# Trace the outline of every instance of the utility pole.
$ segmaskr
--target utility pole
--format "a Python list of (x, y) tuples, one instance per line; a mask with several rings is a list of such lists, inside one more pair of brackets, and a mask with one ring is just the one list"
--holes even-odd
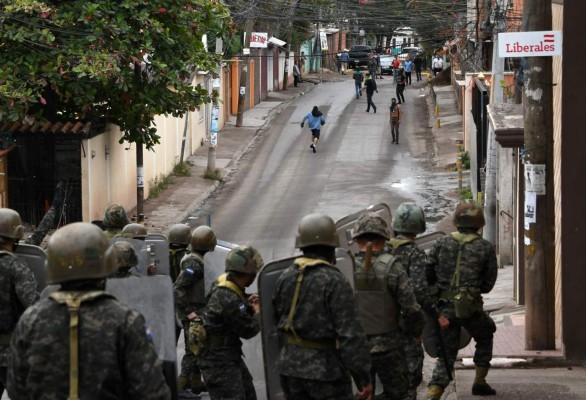
[[(554, 251), (555, 235), (553, 179), (553, 90), (552, 61), (551, 57), (527, 57), (524, 78), (523, 98), (525, 127), (524, 131), (525, 147), (524, 163), (525, 169), (525, 202), (524, 235), (526, 306), (525, 345), (527, 350), (542, 350), (555, 349), (555, 292), (554, 288), (555, 274), (555, 262)], [(550, 31), (552, 24), (552, 7), (551, 0), (534, 0), (523, 3), (523, 31)]]
[[(237, 118), (235, 126), (237, 127), (241, 127), (243, 123), (243, 118), (245, 103), (248, 81), (248, 74), (249, 58), (250, 54), (248, 54), (243, 56), (241, 68), (240, 79), (240, 85), (239, 92), (238, 105)], [(245, 26), (245, 37), (243, 51), (250, 51), (250, 38), (254, 24), (254, 19), (247, 19)]]
[(289, 67), (288, 62), (289, 64), (290, 53), (293, 36), (293, 18), (296, 7), (299, 0), (289, 0), (289, 5), (288, 14), (289, 20), (287, 36), (287, 46), (286, 50), (284, 71), (283, 90), (287, 90), (288, 86)]

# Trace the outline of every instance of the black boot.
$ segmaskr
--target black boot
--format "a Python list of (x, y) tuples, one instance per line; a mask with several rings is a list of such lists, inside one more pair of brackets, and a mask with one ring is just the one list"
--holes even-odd
[(473, 395), (484, 396), (491, 396), (496, 395), (496, 390), (495, 390), (487, 383), (474, 383), (472, 387), (472, 393)]

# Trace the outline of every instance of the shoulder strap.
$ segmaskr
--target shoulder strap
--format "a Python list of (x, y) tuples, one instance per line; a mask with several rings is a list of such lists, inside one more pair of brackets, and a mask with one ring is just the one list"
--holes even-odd
[(227, 278), (227, 274), (223, 274), (217, 278), (217, 287), (224, 287), (229, 289), (238, 295), (243, 301), (247, 300), (242, 290), (238, 285), (233, 282), (228, 280)]
[(302, 281), (303, 281), (305, 269), (309, 267), (313, 267), (319, 265), (325, 265), (330, 267), (334, 267), (331, 264), (324, 260), (318, 259), (314, 259), (306, 257), (300, 257), (295, 260), (294, 264), (299, 267), (299, 272), (292, 302), (287, 321), (285, 325), (285, 331), (293, 333), (294, 337), (299, 340), (299, 338), (294, 328), (293, 322), (295, 311), (299, 296), (299, 293)]
[(70, 316), (70, 389), (67, 400), (79, 400), (79, 389), (78, 391), (79, 382), (78, 378), (79, 372), (79, 344), (78, 337), (79, 315), (79, 309), (82, 302), (100, 297), (113, 297), (112, 295), (104, 291), (74, 292), (62, 291), (64, 292), (53, 292), (49, 297), (58, 303), (67, 305)]
[(393, 238), (388, 241), (388, 242), (391, 247), (395, 250), (400, 247), (406, 244), (411, 243), (412, 243), (412, 240), (408, 239), (403, 239)]
[(460, 273), (460, 267), (463, 248), (466, 243), (469, 243), (481, 237), (475, 233), (470, 233), (466, 234), (459, 232), (452, 232), (450, 236), (460, 243), (459, 247), (456, 264), (456, 268), (453, 276), (451, 282), (451, 287), (459, 287)]

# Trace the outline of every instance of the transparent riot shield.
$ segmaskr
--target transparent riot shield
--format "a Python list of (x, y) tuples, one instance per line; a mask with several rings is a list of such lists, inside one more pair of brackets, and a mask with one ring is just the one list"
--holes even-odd
[(21, 244), (19, 243), (15, 251), (15, 255), (29, 267), (35, 277), (37, 284), (37, 291), (42, 292), (46, 285), (46, 281), (44, 268), (46, 259), (46, 254), (44, 250), (38, 246), (26, 244)]
[(113, 244), (120, 241), (125, 241), (131, 243), (134, 249), (138, 259), (138, 265), (131, 269), (131, 274), (138, 276), (148, 276), (148, 272), (147, 270), (150, 263), (150, 257), (148, 249), (145, 241), (137, 239), (117, 237), (110, 239), (110, 243)]
[[(373, 212), (383, 218), (387, 223), (390, 229), (392, 218), (390, 207), (384, 203), (380, 203), (378, 204), (372, 205), (366, 208), (341, 218), (336, 223), (336, 229), (339, 237), (340, 247), (349, 249), (352, 255), (359, 251), (352, 239), (352, 230), (358, 218), (365, 212)], [(393, 234), (391, 230), (391, 235)]]
[(163, 275), (170, 276), (169, 253), (169, 245), (167, 235), (160, 233), (148, 233), (145, 240), (150, 263), (154, 263), (157, 270), (157, 275)]
[[(275, 366), (279, 356), (280, 350), (284, 342), (279, 338), (274, 319), (274, 312), (272, 302), (272, 297), (276, 286), (276, 282), (283, 271), (291, 265), (297, 257), (290, 257), (284, 259), (273, 261), (265, 265), (258, 274), (258, 282), (261, 316), (261, 334), (266, 385), (267, 395), (267, 400), (280, 400), (285, 399), (283, 392), (280, 385), (280, 379)], [(353, 282), (354, 260), (348, 249), (337, 248), (336, 251), (336, 267), (340, 269), (353, 287)]]
[(225, 272), (225, 262), (227, 254), (238, 245), (235, 244), (219, 240), (213, 252), (207, 252), (204, 257), (204, 270), (205, 292), (206, 296), (208, 294), (214, 281)]

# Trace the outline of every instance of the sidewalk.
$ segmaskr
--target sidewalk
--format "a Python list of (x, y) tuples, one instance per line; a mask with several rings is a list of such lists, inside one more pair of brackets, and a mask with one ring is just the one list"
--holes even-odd
[[(496, 398), (516, 400), (531, 399), (586, 399), (586, 365), (572, 365), (564, 360), (560, 343), (556, 343), (556, 349), (548, 351), (533, 351), (525, 350), (525, 306), (519, 306), (513, 298), (514, 273), (512, 265), (500, 269), (495, 287), (489, 294), (483, 296), (485, 303), (485, 309), (489, 311), (497, 326), (497, 330), (494, 337), (492, 368), (487, 380), (497, 391)], [(430, 123), (434, 138), (436, 155), (435, 160), (437, 166), (443, 168), (456, 163), (456, 139), (463, 139), (462, 116), (457, 106), (455, 94), (451, 86), (430, 87)], [(456, 363), (455, 392), (443, 397), (453, 400), (457, 399), (465, 400), (479, 397), (471, 395), (471, 388), (475, 374), (472, 359), (476, 344), (472, 341), (468, 346), (461, 350), (458, 355), (460, 361)], [(439, 111), (438, 116), (434, 115), (436, 103)], [(436, 121), (441, 120), (439, 128)]]

